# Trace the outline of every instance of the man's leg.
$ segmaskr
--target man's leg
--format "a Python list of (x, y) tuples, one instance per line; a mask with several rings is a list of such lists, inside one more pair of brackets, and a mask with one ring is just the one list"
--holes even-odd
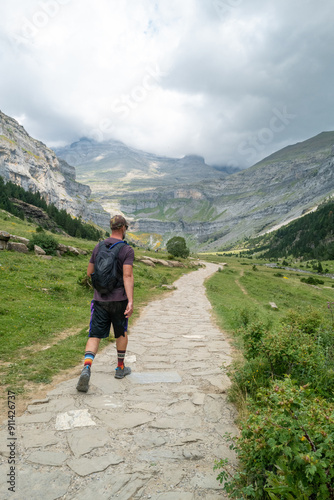
[(131, 373), (131, 368), (127, 367), (124, 366), (124, 360), (128, 343), (128, 338), (126, 330), (123, 337), (123, 335), (117, 338), (116, 339), (116, 344), (118, 360), (118, 365), (116, 369), (115, 378), (119, 378), (120, 379)]

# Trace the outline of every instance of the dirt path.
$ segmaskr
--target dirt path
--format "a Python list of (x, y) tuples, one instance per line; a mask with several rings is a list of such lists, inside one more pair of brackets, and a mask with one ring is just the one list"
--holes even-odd
[(227, 457), (234, 461), (234, 457), (222, 437), (225, 432), (238, 432), (234, 424), (235, 410), (226, 400), (226, 390), (230, 382), (219, 367), (230, 362), (230, 348), (222, 333), (211, 319), (210, 305), (205, 295), (204, 280), (219, 268), (214, 264), (208, 264), (203, 268), (183, 276), (175, 284), (177, 289), (165, 298), (151, 302), (144, 310), (131, 330), (126, 361), (134, 373), (122, 380), (114, 379), (116, 352), (113, 343), (94, 359), (90, 388), (87, 394), (79, 393), (74, 389), (82, 367), (77, 368), (76, 377), (61, 383), (43, 400), (30, 405), (21, 417), (16, 418), (16, 441), (12, 440), (15, 453), (15, 493), (9, 492), (5, 477), (10, 471), (7, 425), (2, 426), (0, 437), (0, 450), (2, 462), (0, 466), (0, 495), (2, 499), (56, 500), (121, 499), (182, 500), (203, 499), (210, 500), (226, 498), (213, 470), (214, 460)]

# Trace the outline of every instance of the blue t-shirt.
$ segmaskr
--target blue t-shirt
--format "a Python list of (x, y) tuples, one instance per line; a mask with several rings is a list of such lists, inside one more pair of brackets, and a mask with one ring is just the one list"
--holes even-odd
[[(133, 265), (134, 257), (134, 251), (132, 247), (128, 245), (124, 245), (119, 252), (117, 259), (118, 259), (118, 271), (121, 276), (123, 275), (123, 265)], [(93, 299), (99, 301), (119, 301), (126, 300), (127, 298), (124, 286), (114, 289), (111, 293), (107, 294), (100, 294), (98, 291), (94, 289), (94, 295)], [(93, 264), (95, 263), (95, 259), (99, 248), (99, 244), (97, 244), (94, 249), (91, 257), (89, 262)], [(110, 237), (103, 241), (109, 245), (116, 243), (121, 240), (114, 238)]]

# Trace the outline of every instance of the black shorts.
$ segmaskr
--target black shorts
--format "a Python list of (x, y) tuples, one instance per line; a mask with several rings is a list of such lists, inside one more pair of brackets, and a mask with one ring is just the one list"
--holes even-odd
[(119, 338), (120, 336), (124, 336), (127, 331), (128, 324), (128, 320), (124, 315), (128, 300), (109, 302), (107, 302), (92, 300), (91, 305), (91, 316), (89, 332), (89, 337), (100, 338), (100, 339), (109, 337), (111, 324), (113, 325), (114, 334), (115, 338)]

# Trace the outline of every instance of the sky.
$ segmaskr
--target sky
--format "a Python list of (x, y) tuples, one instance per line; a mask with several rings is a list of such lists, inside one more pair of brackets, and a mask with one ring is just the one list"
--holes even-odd
[(334, 28), (334, 8), (331, 0), (93, 0), (1, 0), (0, 39), (0, 110), (19, 121), (30, 135), (52, 147), (69, 144), (85, 136), (99, 141), (117, 139), (134, 148), (170, 157), (182, 157), (188, 154), (199, 154), (211, 165), (247, 167), (285, 146), (308, 139), (321, 132), (334, 130)]

